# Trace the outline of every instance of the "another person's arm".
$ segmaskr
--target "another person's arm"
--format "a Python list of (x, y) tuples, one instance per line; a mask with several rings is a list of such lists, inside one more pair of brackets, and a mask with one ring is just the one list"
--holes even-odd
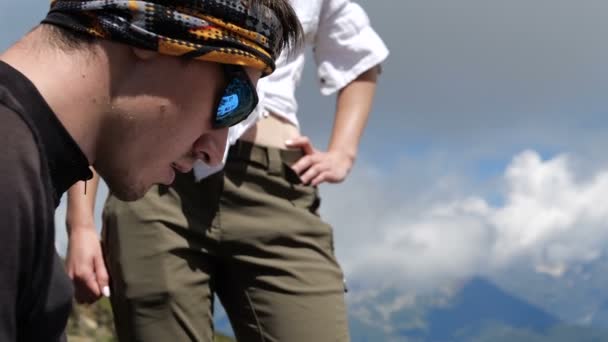
[(68, 251), (66, 259), (66, 271), (74, 283), (76, 300), (81, 303), (93, 303), (103, 295), (109, 295), (108, 274), (104, 261), (100, 240), (94, 221), (94, 214), (95, 202), (99, 180), (99, 176), (94, 172), (94, 177), (85, 184), (85, 182), (78, 182), (68, 190), (68, 201), (66, 219), (66, 223), (68, 234)]
[(361, 6), (349, 0), (325, 0), (323, 4), (314, 46), (314, 51), (322, 93), (326, 96), (339, 91), (333, 129), (327, 152), (317, 151), (306, 137), (301, 137), (289, 142), (288, 146), (302, 148), (307, 154), (292, 167), (300, 176), (303, 182), (317, 185), (323, 182), (337, 183), (344, 180), (351, 168), (357, 155), (358, 145), (369, 115), (375, 92), (379, 66), (387, 57), (389, 52), (382, 40), (371, 26), (368, 16)]
[(345, 179), (353, 165), (356, 158), (360, 139), (367, 122), (371, 108), (375, 92), (378, 73), (378, 67), (373, 67), (359, 76), (340, 91), (338, 95), (334, 124), (332, 134), (327, 152), (316, 150), (307, 137), (300, 137), (287, 142), (288, 147), (299, 147), (304, 149), (306, 155), (291, 167), (300, 175), (303, 183), (315, 186), (323, 182), (338, 183)]

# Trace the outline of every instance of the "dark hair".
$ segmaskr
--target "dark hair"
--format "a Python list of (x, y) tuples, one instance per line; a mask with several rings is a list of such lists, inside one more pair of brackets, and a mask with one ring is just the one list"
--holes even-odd
[(303, 43), (303, 29), (297, 15), (288, 0), (251, 0), (252, 5), (261, 5), (266, 7), (273, 11), (282, 27), (282, 31), (278, 37), (277, 35), (277, 48), (281, 50), (288, 49), (292, 52), (300, 48)]
[(95, 37), (78, 31), (66, 29), (59, 26), (48, 24), (40, 24), (46, 34), (46, 37), (50, 43), (64, 50), (74, 50), (89, 46), (95, 43), (96, 41)]

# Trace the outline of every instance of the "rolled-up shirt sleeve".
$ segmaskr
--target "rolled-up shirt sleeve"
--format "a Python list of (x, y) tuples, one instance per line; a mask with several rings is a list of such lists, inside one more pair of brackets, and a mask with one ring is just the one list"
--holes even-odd
[(317, 33), (315, 39), (314, 53), (320, 85), (321, 93), (325, 95), (331, 95), (346, 86), (364, 72), (381, 63), (387, 58), (389, 53), (388, 49), (383, 41), (372, 27), (369, 18), (364, 10), (359, 5), (348, 0), (326, 0), (323, 5)]

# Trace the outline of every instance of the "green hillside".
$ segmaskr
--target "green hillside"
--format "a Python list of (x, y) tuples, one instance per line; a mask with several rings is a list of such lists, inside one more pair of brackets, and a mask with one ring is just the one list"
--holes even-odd
[[(113, 342), (118, 341), (114, 334), (112, 313), (110, 303), (108, 299), (105, 298), (92, 305), (74, 305), (74, 309), (69, 321), (67, 329), (68, 335), (68, 342)], [(222, 334), (217, 334), (215, 338), (215, 342), (235, 342), (235, 340)]]

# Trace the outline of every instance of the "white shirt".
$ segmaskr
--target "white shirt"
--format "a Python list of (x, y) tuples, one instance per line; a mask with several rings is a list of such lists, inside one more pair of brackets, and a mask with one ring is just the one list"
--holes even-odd
[[(317, 69), (318, 80), (321, 93), (327, 96), (335, 93), (350, 83), (367, 70), (383, 62), (388, 56), (389, 52), (383, 41), (373, 29), (366, 13), (359, 5), (349, 0), (290, 0), (292, 5), (298, 16), (304, 29), (305, 47), (312, 46)], [(288, 59), (286, 54), (282, 54), (276, 62), (277, 67), (274, 73), (258, 82), (259, 105), (248, 119), (230, 128), (223, 163), (212, 168), (200, 161), (195, 164), (194, 171), (197, 181), (221, 170), (224, 166), (229, 146), (233, 144), (260, 118), (272, 112), (299, 127), (299, 122), (297, 117), (298, 105), (295, 95), (296, 88), (300, 82), (305, 63), (305, 50), (301, 49)]]

